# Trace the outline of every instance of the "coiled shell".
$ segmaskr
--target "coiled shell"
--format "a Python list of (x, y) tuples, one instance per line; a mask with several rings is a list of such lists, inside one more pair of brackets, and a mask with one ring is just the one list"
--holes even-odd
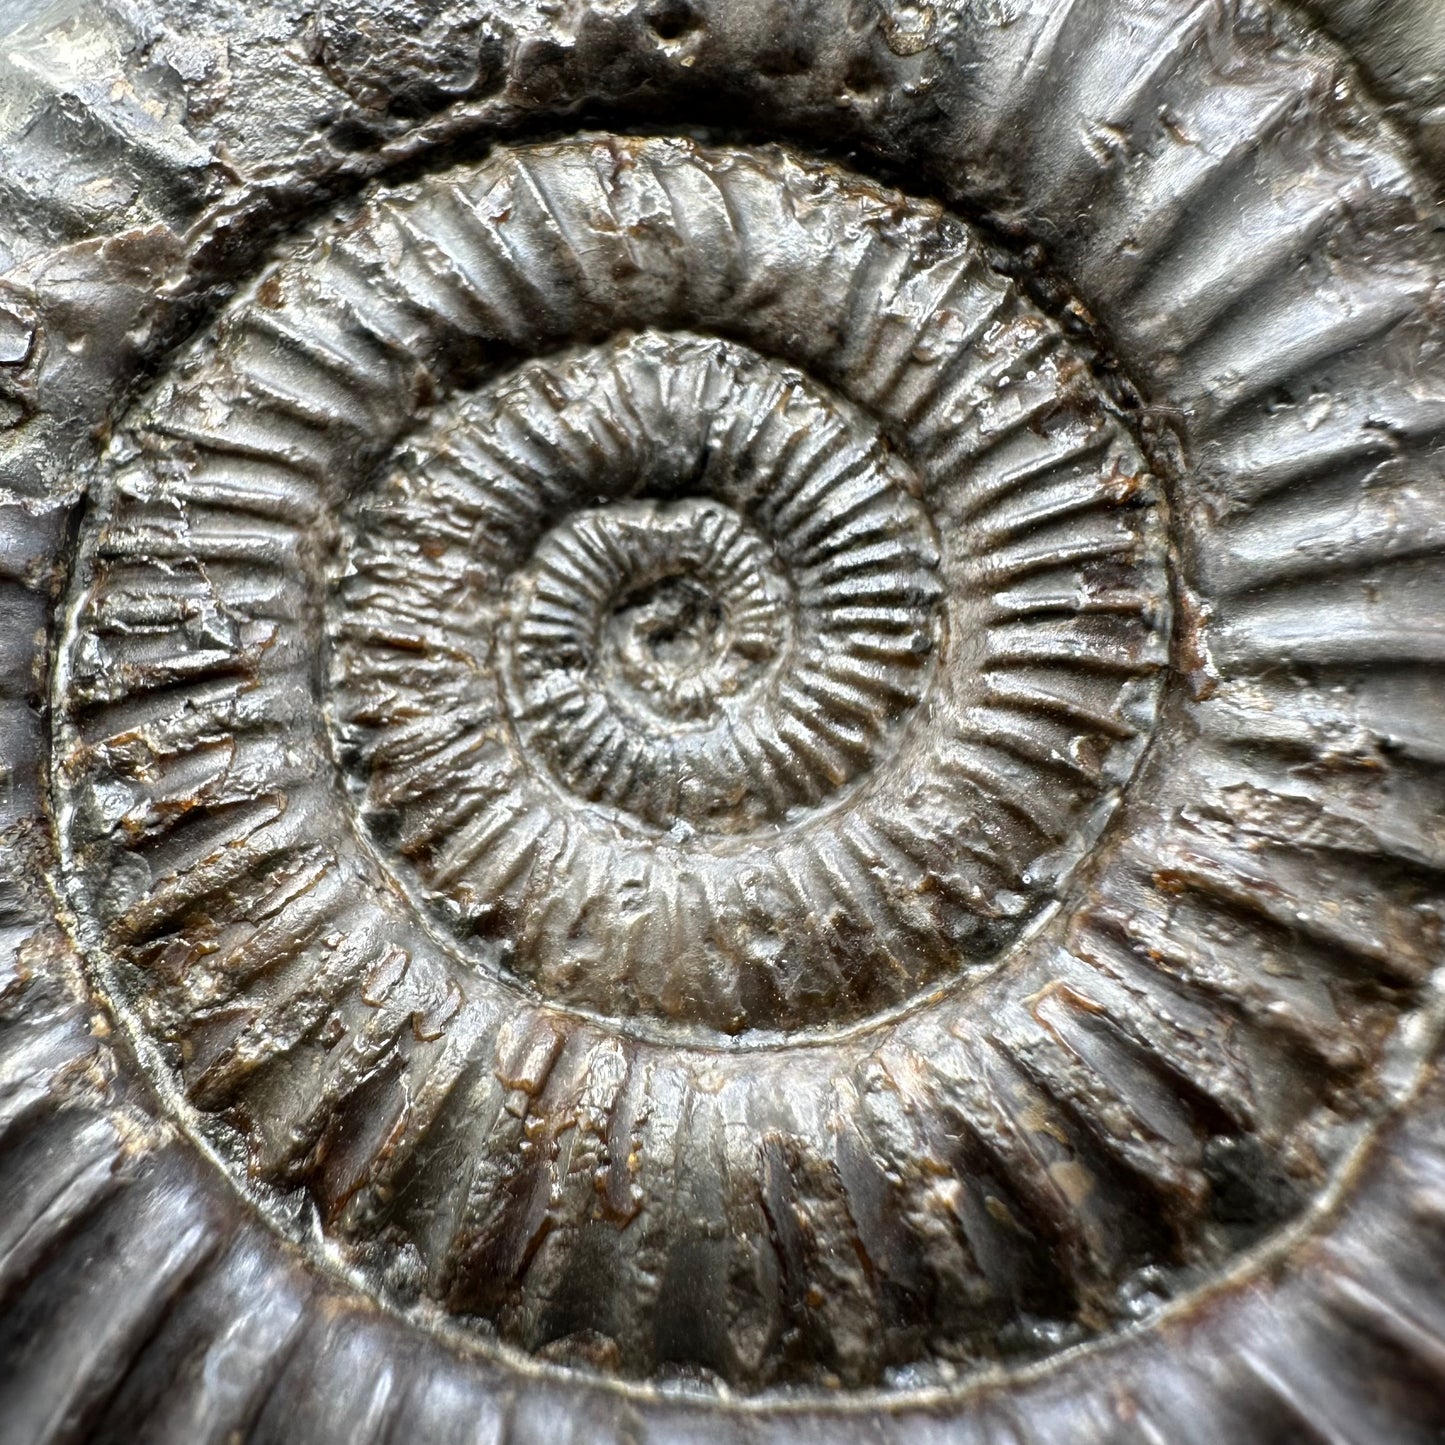
[[(579, 1438), (1218, 1439), (1428, 1439), (1438, 1423), (1434, 1079), (1440, 951), (1437, 591), (1440, 247), (1414, 161), (1328, 45), (1261, 3), (995, 6), (649, 7), (323, 12), (277, 64), (258, 16), (231, 15), (218, 45), (161, 19), (138, 49), (96, 18), (88, 51), (34, 21), (15, 108), (32, 107), (0, 312), (16, 599), (12, 952), (2, 1048), (13, 1239), (3, 1235), (0, 1397), (19, 1438), (539, 1438), (565, 1417)], [(105, 162), (100, 212), (39, 157), (78, 113)], [(121, 87), (76, 87), (72, 66), (103, 73), (105, 48), (151, 59)], [(242, 122), (237, 76), (274, 96), (276, 120)]]

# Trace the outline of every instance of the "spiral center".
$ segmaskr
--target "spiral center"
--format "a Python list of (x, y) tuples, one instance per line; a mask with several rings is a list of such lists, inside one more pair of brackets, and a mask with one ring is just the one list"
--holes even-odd
[[(665, 671), (674, 682), (696, 674), (703, 662), (715, 660), (724, 621), (718, 601), (683, 576), (673, 576), (643, 588), (617, 606), (608, 621), (608, 638), (634, 675), (644, 669)], [(638, 680), (644, 687), (650, 679), (642, 675)]]
[[(629, 731), (643, 730), (657, 746), (675, 731), (699, 731), (713, 725), (757, 684), (792, 632), (790, 588), (767, 547), (731, 509), (712, 501), (691, 500), (667, 504), (637, 501), (589, 511), (562, 523), (542, 541), (530, 567), (516, 578), (512, 646), (523, 717), (534, 719), (579, 707), (587, 737), (595, 736), (599, 708)], [(553, 734), (541, 744), (571, 784), (578, 784), (580, 736), (569, 743)]]
[(648, 582), (618, 601), (604, 626), (604, 646), (626, 691), (660, 715), (678, 718), (698, 717), (709, 701), (709, 679), (730, 662), (729, 623), (722, 600), (683, 573)]

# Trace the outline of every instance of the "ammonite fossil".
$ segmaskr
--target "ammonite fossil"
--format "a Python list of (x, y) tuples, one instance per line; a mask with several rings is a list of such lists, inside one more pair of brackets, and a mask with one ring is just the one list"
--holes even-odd
[(335, 1441), (1431, 1442), (1445, 1438), (1445, 1099), (1437, 1073), (1445, 938), (1445, 675), (1440, 631), (1445, 288), (1427, 78), (1357, 64), (1311, 17), (1266, 0), (858, 0), (799, 5), (753, 0), (416, 0), (278, 7), (208, 0), (0, 12), (0, 450), (4, 471), (5, 960), (0, 968), (0, 1441)]

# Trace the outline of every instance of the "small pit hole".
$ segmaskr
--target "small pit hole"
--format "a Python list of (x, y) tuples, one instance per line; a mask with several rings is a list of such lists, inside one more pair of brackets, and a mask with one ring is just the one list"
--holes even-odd
[(655, 35), (665, 43), (679, 40), (696, 27), (698, 22), (689, 5), (683, 0), (666, 0), (649, 13), (649, 23)]

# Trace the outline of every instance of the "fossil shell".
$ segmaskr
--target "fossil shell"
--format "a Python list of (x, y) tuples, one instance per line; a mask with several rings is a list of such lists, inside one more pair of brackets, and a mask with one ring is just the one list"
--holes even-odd
[(1415, 156), (1329, 40), (1263, 0), (1002, 0), (986, 4), (327, 5), (296, 29), (270, 8), (150, 7), (18, 20), (0, 100), (15, 217), (0, 230), (0, 395), (6, 474), (7, 945), (0, 982), (0, 1434), (6, 1439), (487, 1440), (1428, 1441), (1443, 1429), (1439, 969), (1442, 962), (1441, 231)]

